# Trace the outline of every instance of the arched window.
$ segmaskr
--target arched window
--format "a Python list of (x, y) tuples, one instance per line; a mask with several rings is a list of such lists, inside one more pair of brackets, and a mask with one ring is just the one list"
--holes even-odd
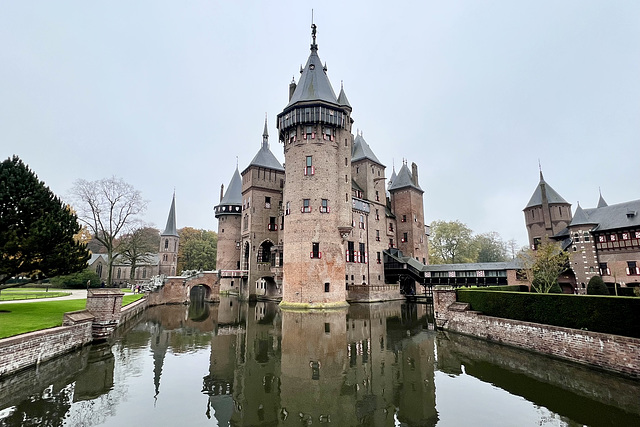
[(118, 268), (117, 273), (117, 279), (121, 279), (121, 268)]
[(168, 239), (165, 239), (165, 242), (164, 246), (165, 250), (168, 249), (169, 241)]

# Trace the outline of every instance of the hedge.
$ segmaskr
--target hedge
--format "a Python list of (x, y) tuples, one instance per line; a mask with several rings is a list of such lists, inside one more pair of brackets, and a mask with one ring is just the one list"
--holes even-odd
[(628, 297), (578, 295), (564, 294), (547, 294), (495, 291), (477, 289), (457, 289), (457, 301), (469, 303), (472, 309), (481, 312), (485, 315), (510, 319), (577, 329), (583, 329), (591, 331), (640, 338), (640, 298)]

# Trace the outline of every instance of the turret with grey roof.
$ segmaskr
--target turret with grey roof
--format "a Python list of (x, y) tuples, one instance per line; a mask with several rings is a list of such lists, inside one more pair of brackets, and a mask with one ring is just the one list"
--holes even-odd
[(269, 169), (277, 171), (284, 171), (284, 167), (282, 165), (271, 151), (269, 146), (268, 137), (267, 121), (265, 117), (265, 122), (264, 127), (262, 144), (260, 149), (254, 157), (247, 168), (246, 167), (242, 174), (246, 173), (246, 170), (253, 166)]
[(216, 218), (222, 215), (241, 215), (242, 207), (242, 183), (240, 173), (237, 167), (226, 191), (219, 204), (220, 205), (215, 206), (214, 210)]
[(535, 206), (543, 206), (543, 198), (546, 197), (547, 203), (550, 204), (569, 204), (566, 200), (559, 195), (549, 184), (545, 182), (542, 172), (540, 170), (540, 181), (524, 210), (525, 209)]
[(161, 236), (178, 236), (176, 225), (175, 204), (175, 194), (174, 192), (171, 205), (165, 229)]
[(379, 165), (384, 166), (378, 159), (371, 149), (369, 145), (364, 139), (361, 133), (358, 133), (354, 140), (352, 151), (352, 156), (351, 160), (353, 164), (358, 161), (367, 159), (373, 161)]
[[(417, 177), (409, 169), (404, 162), (402, 166), (395, 179), (392, 174), (392, 180), (391, 184), (388, 189), (391, 193), (397, 190), (409, 187), (418, 190), (420, 193), (424, 193), (424, 190), (422, 190), (417, 181)], [(414, 166), (415, 164), (411, 165)]]

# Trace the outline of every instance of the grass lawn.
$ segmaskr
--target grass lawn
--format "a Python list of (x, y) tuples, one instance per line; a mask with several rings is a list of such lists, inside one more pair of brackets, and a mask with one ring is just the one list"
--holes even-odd
[[(24, 333), (45, 329), (62, 325), (63, 315), (66, 312), (81, 310), (86, 307), (86, 299), (78, 299), (76, 300), (50, 301), (11, 304), (11, 303), (0, 305), (0, 338), (4, 338)], [(123, 306), (131, 303), (142, 298), (144, 294), (131, 294), (123, 296)]]
[(11, 288), (0, 291), (0, 301), (21, 300), (27, 299), (44, 298), (50, 298), (70, 295), (70, 292), (65, 292), (58, 289), (54, 291), (46, 291), (42, 289), (34, 288)]

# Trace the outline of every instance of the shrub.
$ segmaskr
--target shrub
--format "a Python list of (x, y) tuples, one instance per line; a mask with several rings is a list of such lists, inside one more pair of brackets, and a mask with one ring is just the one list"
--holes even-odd
[(548, 293), (552, 293), (559, 294), (563, 293), (562, 289), (558, 283), (557, 282), (553, 284)]
[(68, 288), (81, 289), (86, 288), (88, 280), (92, 281), (90, 287), (99, 287), (101, 284), (101, 278), (92, 270), (88, 268), (80, 272), (68, 275), (51, 278), (50, 281), (53, 285)]
[(589, 281), (587, 287), (587, 295), (611, 295), (606, 285), (600, 276), (593, 276)]

